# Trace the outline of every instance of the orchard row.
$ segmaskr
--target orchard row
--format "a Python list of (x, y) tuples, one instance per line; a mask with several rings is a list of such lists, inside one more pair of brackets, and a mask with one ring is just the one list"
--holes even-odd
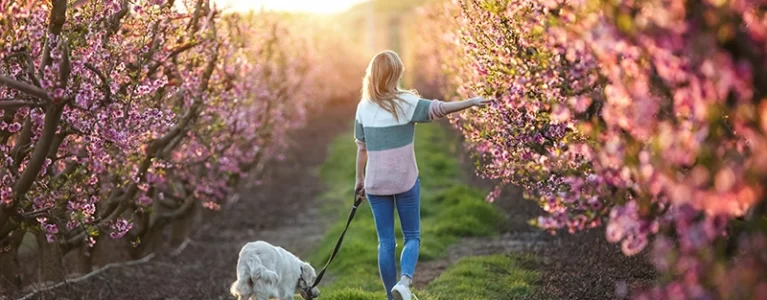
[[(123, 239), (126, 249), (135, 257), (143, 256), (157, 246), (149, 241), (163, 240), (164, 230), (200, 207), (218, 210), (234, 193), (239, 182), (258, 183), (258, 173), (269, 160), (278, 159), (287, 142), (286, 132), (303, 124), (308, 111), (324, 101), (358, 92), (338, 83), (349, 78), (327, 76), (321, 72), (335, 68), (335, 61), (325, 59), (329, 44), (338, 45), (328, 33), (304, 23), (268, 13), (246, 15), (224, 14), (207, 0), (172, 0), (130, 1), (124, 0), (36, 1), (0, 0), (0, 125), (0, 260), (3, 276), (28, 283), (27, 279), (19, 280), (18, 249), (25, 235), (36, 235), (40, 249), (52, 248), (57, 262), (74, 249), (90, 257), (94, 246), (104, 239)], [(183, 239), (189, 229), (174, 233), (174, 239)]]

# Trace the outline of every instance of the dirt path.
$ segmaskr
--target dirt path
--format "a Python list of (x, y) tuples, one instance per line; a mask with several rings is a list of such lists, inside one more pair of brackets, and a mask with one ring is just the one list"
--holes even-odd
[(315, 176), (315, 170), (325, 159), (327, 145), (334, 137), (349, 126), (350, 108), (335, 109), (313, 119), (306, 128), (298, 131), (293, 138), (294, 143), (285, 154), (285, 160), (273, 163), (266, 168), (262, 184), (243, 191), (241, 198), (224, 212), (214, 216), (205, 227), (192, 238), (192, 242), (178, 256), (162, 255), (144, 264), (110, 269), (85, 281), (65, 286), (37, 295), (30, 299), (54, 299), (63, 300), (86, 299), (138, 299), (142, 300), (231, 299), (227, 289), (236, 276), (234, 272), (239, 250), (244, 243), (254, 240), (265, 240), (284, 247), (300, 255), (305, 255), (307, 250), (322, 238), (325, 222), (318, 215), (315, 203), (317, 197), (323, 188), (320, 180)]
[[(522, 197), (522, 191), (515, 187), (507, 187), (495, 204), (506, 215), (508, 222), (496, 238), (467, 238), (449, 248), (445, 259), (419, 263), (418, 272), (414, 282), (417, 287), (422, 288), (462, 257), (505, 253), (532, 254), (535, 258), (533, 262), (528, 263), (528, 268), (542, 272), (538, 285), (538, 292), (532, 299), (621, 299), (616, 293), (616, 286), (625, 282), (627, 290), (649, 284), (656, 278), (656, 274), (643, 255), (628, 258), (622, 255), (618, 246), (606, 242), (603, 228), (571, 235), (566, 232), (553, 236), (529, 225), (527, 221), (545, 213), (537, 204)], [(465, 180), (474, 186), (492, 188), (493, 182), (476, 177), (470, 156), (464, 152), (459, 154), (464, 171)]]

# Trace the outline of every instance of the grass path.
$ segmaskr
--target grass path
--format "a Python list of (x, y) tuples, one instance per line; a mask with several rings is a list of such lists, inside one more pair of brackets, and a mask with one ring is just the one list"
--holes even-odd
[[(436, 124), (417, 125), (415, 146), (422, 186), (421, 212), (422, 220), (422, 237), (419, 263), (433, 261), (446, 255), (448, 247), (467, 237), (494, 237), (505, 226), (503, 213), (484, 201), (485, 191), (470, 186), (462, 182), (459, 163), (456, 157), (460, 145), (456, 137), (449, 134), (446, 129)], [(423, 289), (416, 292), (420, 299), (506, 299), (512, 295), (527, 295), (531, 293), (537, 276), (534, 272), (524, 270), (519, 263), (520, 257), (504, 255), (491, 255), (460, 260), (443, 274)], [(377, 238), (370, 208), (367, 204), (363, 204), (350, 228), (338, 257), (330, 267), (330, 276), (322, 287), (322, 299), (344, 300), (383, 299), (383, 288), (378, 275), (377, 264)], [(323, 213), (337, 220), (330, 228), (314, 254), (309, 256), (310, 261), (318, 267), (323, 265), (345, 223), (346, 215), (350, 209), (353, 184), (356, 149), (351, 134), (339, 136), (331, 146), (327, 160), (320, 169), (320, 177), (324, 179), (328, 191), (321, 197)], [(402, 236), (397, 224), (398, 254), (401, 250)]]
[(426, 288), (427, 295), (423, 299), (438, 299), (442, 300), (455, 299), (517, 299), (523, 297), (530, 296), (534, 287), (531, 283), (536, 281), (538, 277), (537, 272), (527, 270), (523, 263), (529, 258), (507, 254), (497, 254), (486, 256), (472, 256), (466, 257), (449, 267), (447, 271), (428, 284)]

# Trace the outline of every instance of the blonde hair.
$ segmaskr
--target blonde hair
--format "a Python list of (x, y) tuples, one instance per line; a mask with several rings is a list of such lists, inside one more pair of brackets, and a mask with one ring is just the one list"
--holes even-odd
[(399, 118), (399, 106), (397, 102), (403, 100), (398, 96), (403, 93), (407, 93), (418, 94), (413, 90), (403, 90), (399, 88), (398, 84), (404, 73), (404, 67), (400, 58), (396, 52), (389, 50), (377, 53), (371, 60), (366, 70), (365, 78), (363, 79), (362, 98), (366, 98), (377, 104), (385, 110), (393, 114), (397, 121)]

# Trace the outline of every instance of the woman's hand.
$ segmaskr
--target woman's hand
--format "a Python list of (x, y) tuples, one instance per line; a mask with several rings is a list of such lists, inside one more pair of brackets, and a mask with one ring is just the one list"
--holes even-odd
[(488, 100), (480, 96), (459, 101), (454, 101), (446, 102), (442, 103), (443, 109), (446, 114), (449, 114), (461, 111), (475, 106), (478, 107), (486, 107), (490, 103), (495, 100)]
[(360, 191), (360, 195), (364, 200), (365, 196), (364, 183), (364, 179), (357, 179), (355, 183), (355, 192), (358, 191)]
[(480, 96), (472, 99), (472, 105), (478, 107), (485, 107), (490, 104), (490, 103), (494, 101), (490, 99), (485, 99), (485, 98)]

